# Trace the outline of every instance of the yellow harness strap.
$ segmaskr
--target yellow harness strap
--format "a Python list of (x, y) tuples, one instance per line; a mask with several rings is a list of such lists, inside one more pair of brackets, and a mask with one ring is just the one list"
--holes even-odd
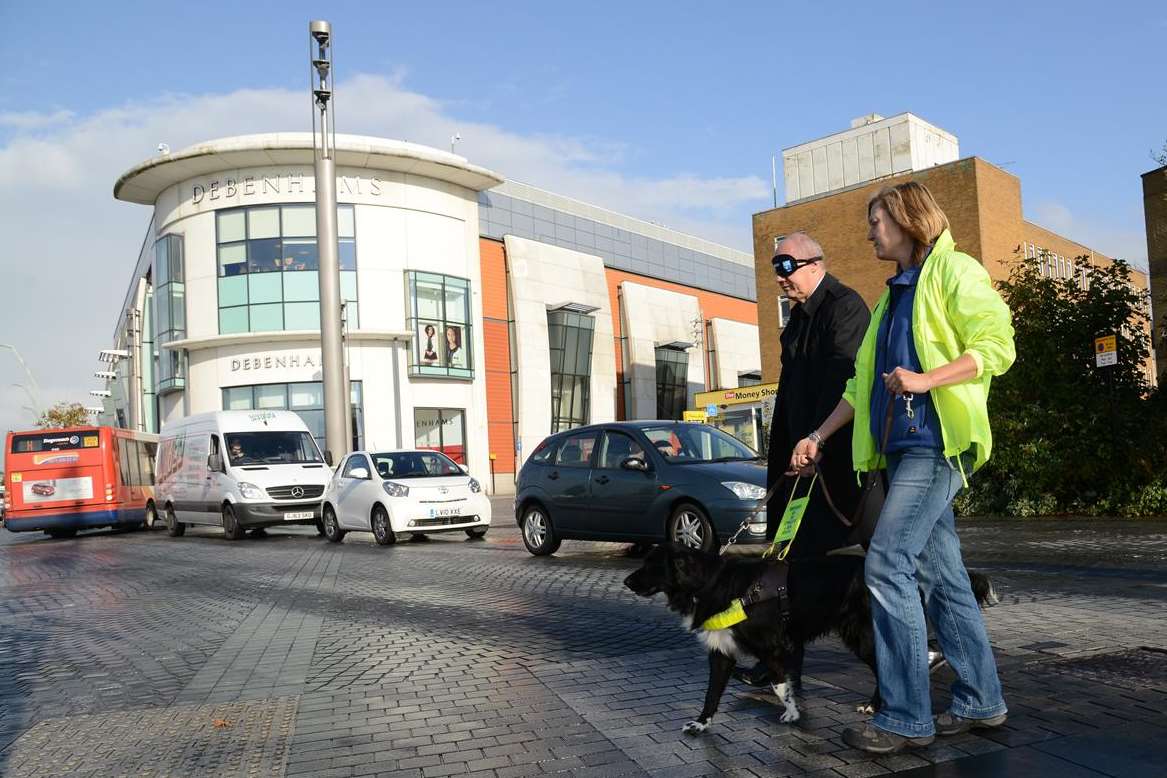
[(702, 623), (701, 628), (708, 631), (726, 629), (748, 619), (740, 599), (735, 599), (730, 606), (730, 607), (710, 617)]

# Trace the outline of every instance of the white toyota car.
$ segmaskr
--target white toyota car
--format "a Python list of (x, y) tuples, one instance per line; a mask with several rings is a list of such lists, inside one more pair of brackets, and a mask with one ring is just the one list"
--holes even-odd
[(491, 505), (479, 482), (444, 454), (430, 450), (398, 450), (386, 452), (357, 451), (349, 454), (337, 469), (323, 496), (322, 519), (325, 536), (332, 542), (340, 542), (349, 531), (371, 532), (379, 545), (392, 545), (404, 533), (420, 536), (436, 533), (464, 531), (470, 538), (480, 538), (486, 534), (491, 521)]

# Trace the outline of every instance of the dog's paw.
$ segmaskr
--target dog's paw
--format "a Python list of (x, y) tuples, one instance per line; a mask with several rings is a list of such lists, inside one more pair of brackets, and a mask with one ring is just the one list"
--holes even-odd
[(856, 707), (856, 712), (870, 715), (874, 715), (876, 711), (874, 707), (871, 703), (865, 703)]
[(682, 731), (684, 734), (693, 736), (703, 734), (708, 728), (708, 723), (703, 723), (699, 721), (690, 721), (683, 727)]
[(781, 714), (779, 719), (781, 723), (789, 724), (797, 722), (800, 718), (801, 715), (799, 710), (795, 708), (796, 709), (787, 709)]

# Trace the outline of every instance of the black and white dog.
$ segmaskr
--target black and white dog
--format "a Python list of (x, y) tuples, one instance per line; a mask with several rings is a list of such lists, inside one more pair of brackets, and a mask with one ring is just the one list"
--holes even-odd
[[(687, 628), (696, 631), (709, 653), (710, 671), (704, 706), (697, 719), (686, 724), (682, 731), (692, 735), (703, 733), (711, 722), (738, 658), (754, 657), (766, 663), (774, 678), (773, 690), (785, 709), (779, 719), (788, 724), (801, 717), (787, 675), (791, 660), (809, 642), (832, 632), (875, 673), (874, 637), (867, 590), (863, 579), (863, 557), (845, 555), (788, 561), (787, 584), (790, 602), (784, 619), (780, 599), (768, 599), (748, 607), (748, 619), (726, 629), (706, 630), (702, 626), (707, 619), (729, 608), (735, 599), (743, 598), (772, 562), (756, 558), (723, 557), (668, 543), (649, 552), (640, 568), (625, 579), (624, 584), (639, 596), (650, 597), (660, 592), (666, 595), (670, 609), (680, 614)], [(996, 601), (989, 580), (981, 574), (969, 573), (979, 604)], [(878, 687), (869, 704), (871, 711), (879, 708)]]

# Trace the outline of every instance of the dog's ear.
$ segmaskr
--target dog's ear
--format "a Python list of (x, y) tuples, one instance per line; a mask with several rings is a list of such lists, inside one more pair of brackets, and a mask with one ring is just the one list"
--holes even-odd
[(708, 577), (708, 571), (706, 561), (703, 554), (680, 544), (670, 543), (668, 549), (668, 559), (670, 576), (681, 590), (695, 591), (703, 587)]

